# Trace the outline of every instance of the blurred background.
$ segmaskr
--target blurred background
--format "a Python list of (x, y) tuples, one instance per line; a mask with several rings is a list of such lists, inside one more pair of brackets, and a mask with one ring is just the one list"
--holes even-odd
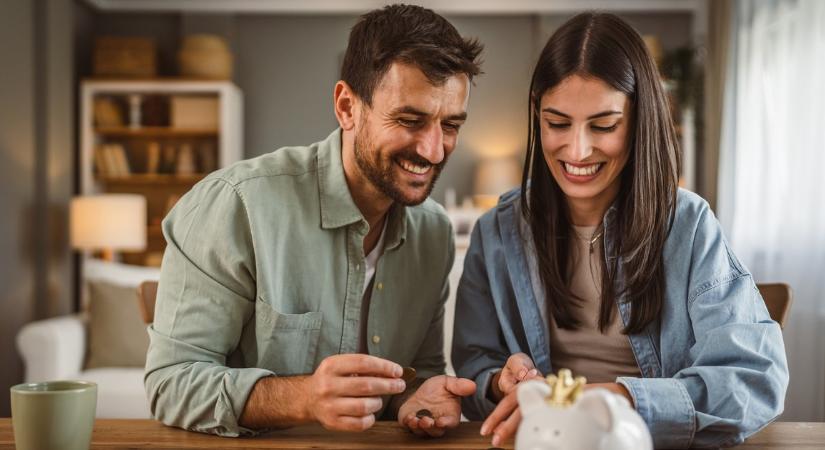
[[(337, 126), (332, 110), (332, 90), (338, 76), (350, 29), (359, 15), (388, 1), (247, 0), (5, 0), (0, 3), (0, 205), (4, 212), (0, 229), (0, 416), (9, 416), (8, 386), (46, 378), (81, 378), (99, 381), (106, 406), (98, 405), (98, 416), (141, 417), (147, 414), (140, 383), (146, 341), (144, 307), (134, 290), (142, 280), (155, 280), (165, 244), (158, 224), (177, 199), (206, 174), (238, 160), (258, 156), (288, 145), (305, 145), (321, 140)], [(825, 160), (822, 130), (825, 125), (825, 3), (814, 0), (596, 0), (432, 1), (415, 2), (444, 14), (464, 36), (478, 37), (485, 46), (483, 72), (472, 88), (468, 121), (460, 133), (459, 144), (431, 196), (447, 208), (459, 233), (456, 278), (460, 275), (461, 253), (474, 220), (505, 191), (519, 183), (526, 143), (528, 82), (538, 54), (554, 29), (581, 10), (598, 9), (618, 13), (640, 32), (657, 62), (668, 94), (683, 153), (682, 186), (706, 197), (724, 226), (732, 248), (760, 283), (785, 282), (793, 289), (793, 302), (784, 332), (792, 375), (783, 420), (825, 421), (825, 192), (820, 171)]]

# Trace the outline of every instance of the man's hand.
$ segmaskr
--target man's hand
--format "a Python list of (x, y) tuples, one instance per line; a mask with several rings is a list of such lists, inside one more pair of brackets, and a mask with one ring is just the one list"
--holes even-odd
[(348, 431), (361, 431), (370, 428), (375, 422), (374, 413), (382, 408), (382, 395), (393, 395), (405, 391), (405, 384), (401, 377), (403, 368), (396, 363), (372, 356), (361, 354), (343, 354), (331, 356), (323, 360), (308, 381), (307, 391), (306, 412), (310, 419), (318, 421), (325, 429)]
[[(461, 397), (472, 395), (477, 387), (473, 381), (466, 379), (443, 375), (439, 375), (426, 380), (405, 402), (399, 409), (398, 416), (398, 422), (416, 435), (423, 436), (440, 437), (449, 429), (458, 426), (461, 413)], [(417, 417), (416, 413), (424, 408), (431, 413), (431, 417)]]
[(529, 379), (542, 378), (542, 376), (529, 356), (524, 353), (515, 353), (509, 357), (503, 369), (494, 375), (491, 386), (493, 400), (497, 402), (513, 391), (518, 383)]

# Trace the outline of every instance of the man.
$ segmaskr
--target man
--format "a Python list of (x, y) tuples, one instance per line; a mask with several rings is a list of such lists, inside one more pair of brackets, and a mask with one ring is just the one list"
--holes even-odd
[[(169, 425), (231, 437), (316, 421), (334, 430), (365, 430), (379, 417), (393, 417), (416, 434), (438, 436), (459, 423), (461, 397), (474, 393), (474, 382), (443, 375), (443, 313), (454, 252), (451, 227), (442, 209), (427, 197), (455, 145), (459, 128), (465, 120), (471, 80), (479, 71), (480, 43), (462, 38), (451, 24), (431, 11), (415, 6), (394, 5), (365, 14), (352, 30), (339, 81), (334, 88), (334, 109), (340, 128), (323, 141), (307, 147), (285, 148), (213, 173), (186, 194), (162, 224), (167, 242), (144, 381), (154, 416)], [(402, 379), (402, 366), (413, 366), (419, 377), (407, 385)]]

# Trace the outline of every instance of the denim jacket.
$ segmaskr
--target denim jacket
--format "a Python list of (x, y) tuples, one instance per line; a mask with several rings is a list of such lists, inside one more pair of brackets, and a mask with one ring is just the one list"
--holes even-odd
[[(737, 445), (781, 414), (788, 382), (788, 370), (781, 329), (770, 317), (751, 276), (729, 248), (719, 224), (706, 202), (695, 194), (679, 190), (674, 221), (664, 247), (666, 292), (660, 318), (640, 333), (628, 336), (642, 377), (617, 377), (616, 381), (629, 390), (637, 410), (650, 429), (656, 448), (715, 447)], [(542, 320), (538, 302), (544, 302), (543, 292), (535, 293), (531, 280), (536, 277), (532, 239), (521, 215), (520, 188), (503, 195), (497, 207), (486, 213), (475, 225), (458, 289), (452, 359), (457, 375), (477, 381), (477, 394), (464, 399), (463, 413), (472, 420), (481, 420), (496, 406), (486, 396), (492, 376), (502, 368), (510, 355), (521, 351), (529, 355), (544, 375), (555, 371), (547, 342), (547, 325)], [(618, 210), (614, 204), (603, 217), (605, 248), (610, 249), (616, 244), (615, 226)], [(630, 318), (630, 305), (618, 297), (619, 314), (625, 324)], [(623, 265), (619, 260), (616, 292), (622, 292)]]

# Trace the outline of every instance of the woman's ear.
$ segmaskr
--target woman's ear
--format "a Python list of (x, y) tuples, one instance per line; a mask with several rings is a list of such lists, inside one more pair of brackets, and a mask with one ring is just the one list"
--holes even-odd
[(355, 126), (356, 107), (357, 108), (360, 100), (345, 81), (339, 80), (336, 84), (334, 90), (334, 109), (337, 120), (342, 130), (351, 131)]

